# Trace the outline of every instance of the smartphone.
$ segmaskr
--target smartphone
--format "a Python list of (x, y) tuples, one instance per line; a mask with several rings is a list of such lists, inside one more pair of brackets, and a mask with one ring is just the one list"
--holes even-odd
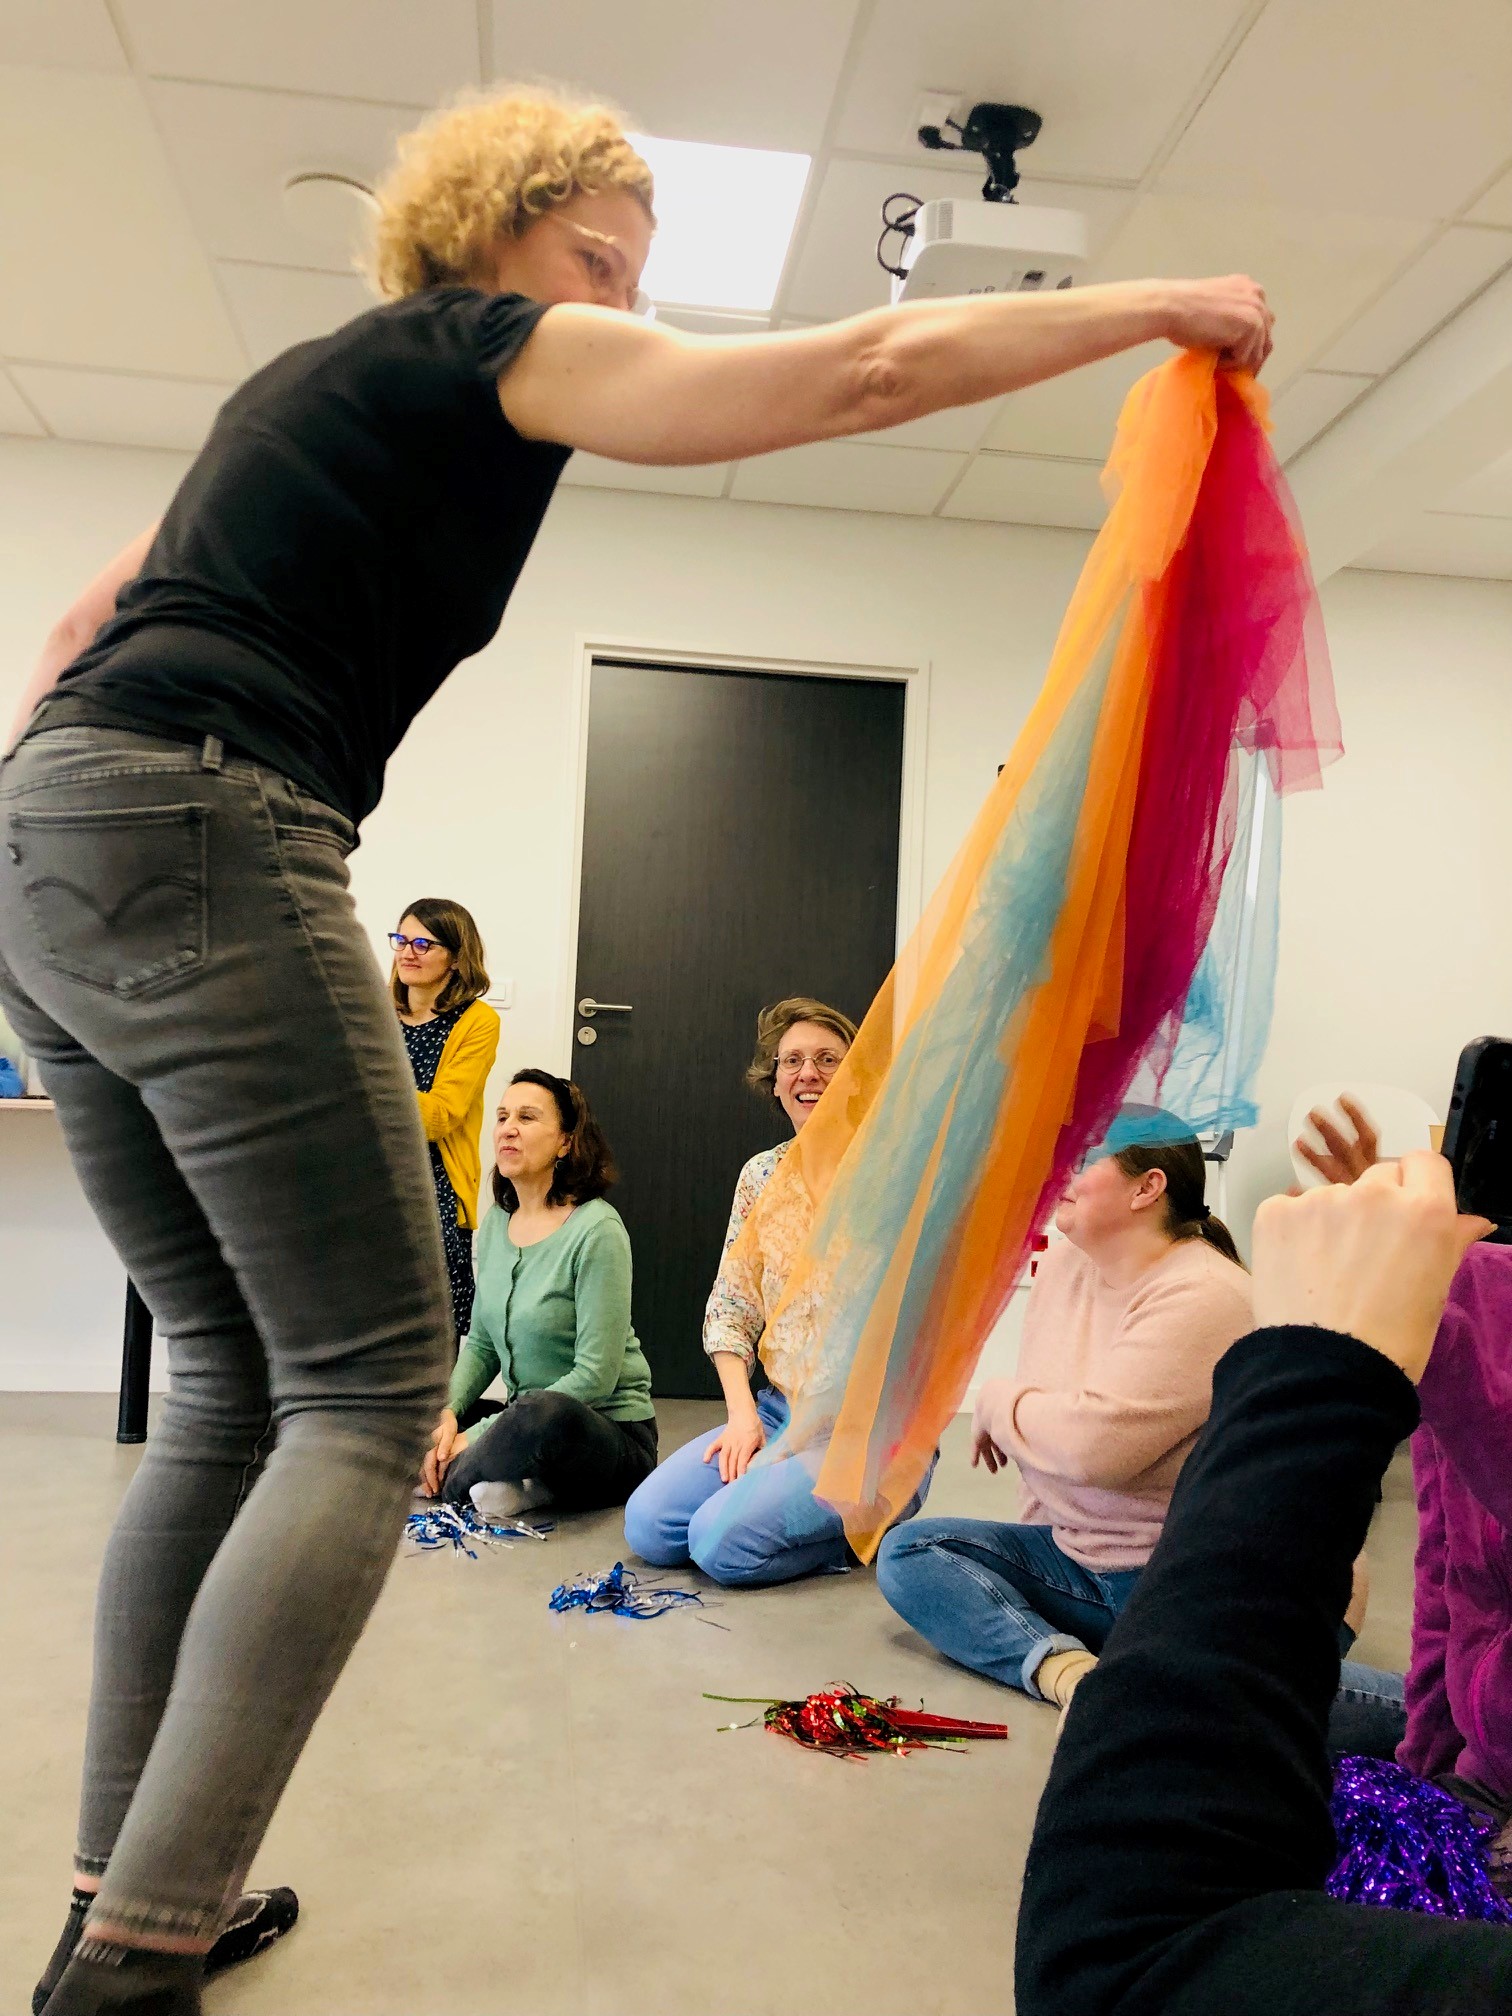
[(1469, 1043), (1461, 1052), (1441, 1149), (1453, 1167), (1457, 1200), (1461, 1211), (1487, 1218), (1504, 1227), (1512, 1225), (1512, 1041), (1487, 1036)]

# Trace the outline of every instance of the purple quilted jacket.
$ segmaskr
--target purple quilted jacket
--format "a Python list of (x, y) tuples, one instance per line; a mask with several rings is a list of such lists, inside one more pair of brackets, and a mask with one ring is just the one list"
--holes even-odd
[(1472, 1247), (1456, 1276), (1429, 1366), (1421, 1384), (1422, 1423), (1411, 1442), (1419, 1520), (1411, 1665), (1407, 1678), (1408, 1730), (1398, 1761), (1425, 1778), (1451, 1771), (1484, 1785), (1503, 1801), (1512, 1801), (1512, 1246)]

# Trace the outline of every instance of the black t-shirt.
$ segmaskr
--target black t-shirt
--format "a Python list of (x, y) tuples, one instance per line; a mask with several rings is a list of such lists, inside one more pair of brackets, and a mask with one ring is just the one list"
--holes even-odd
[(546, 311), (534, 300), (452, 287), (433, 289), (369, 312), (328, 337), (294, 347), (252, 377), (228, 401), (172, 502), (139, 575), (121, 591), (115, 615), (59, 680), (57, 714), (191, 736), (213, 734), (359, 821), (380, 798), (385, 765), (413, 718), (459, 661), (479, 651), (494, 633), (571, 450), (521, 438), (501, 412), (495, 380)]

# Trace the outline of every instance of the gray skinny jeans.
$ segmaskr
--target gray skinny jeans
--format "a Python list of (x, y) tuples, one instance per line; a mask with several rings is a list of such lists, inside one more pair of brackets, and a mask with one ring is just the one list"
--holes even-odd
[(112, 728), (45, 728), (45, 713), (0, 770), (0, 997), (56, 1102), (71, 1157), (91, 1205), (166, 1337), (171, 1391), (110, 1538), (99, 1595), (77, 1867), (104, 1876), (95, 1920), (145, 1940), (208, 1942), (229, 1910), (314, 1720), (354, 1645), (391, 1566), (421, 1454), (444, 1398), (451, 1340), (446, 1277), (414, 1087), (393, 1009), (347, 891), (352, 825), (272, 772), (221, 752)]

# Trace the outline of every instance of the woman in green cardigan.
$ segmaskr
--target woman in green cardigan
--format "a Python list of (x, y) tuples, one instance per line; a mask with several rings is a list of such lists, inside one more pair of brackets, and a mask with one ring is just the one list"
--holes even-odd
[[(602, 1195), (616, 1178), (609, 1150), (579, 1087), (541, 1069), (517, 1071), (500, 1103), (494, 1129), (493, 1209), (478, 1232), (473, 1322), (454, 1372), (448, 1399), (423, 1468), (423, 1488), (454, 1503), (472, 1498), (489, 1516), (511, 1516), (552, 1503), (565, 1512), (620, 1505), (657, 1464), (657, 1437), (648, 1366), (631, 1324), (631, 1250), (624, 1223)], [(458, 1426), (497, 1374), (508, 1396), (504, 1409), (469, 1434)]]

